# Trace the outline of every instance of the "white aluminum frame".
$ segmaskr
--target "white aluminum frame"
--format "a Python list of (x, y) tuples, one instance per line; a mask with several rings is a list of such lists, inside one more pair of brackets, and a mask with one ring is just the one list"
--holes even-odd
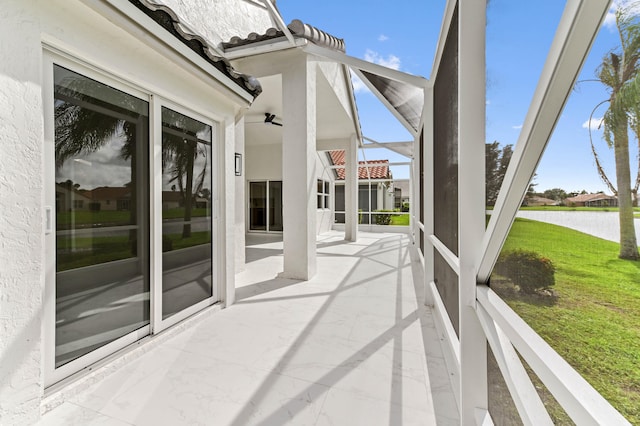
[[(45, 205), (55, 208), (55, 127), (53, 118), (54, 114), (54, 65), (59, 65), (85, 76), (108, 85), (147, 102), (151, 100), (149, 94), (132, 85), (127, 85), (121, 80), (95, 66), (90, 65), (65, 54), (61, 50), (45, 45), (43, 49), (43, 97), (44, 131), (45, 183)], [(56, 256), (45, 256), (45, 280), (43, 304), (43, 319), (42, 323), (44, 348), (43, 350), (44, 380), (45, 387), (50, 386), (86, 368), (113, 353), (137, 341), (151, 333), (151, 317), (150, 323), (57, 368), (55, 367), (56, 281)], [(55, 214), (51, 214), (51, 233), (45, 235), (45, 252), (53, 254), (56, 250)]]
[[(270, 218), (268, 205), (269, 199), (269, 194), (270, 190), (269, 185), (270, 182), (283, 182), (283, 179), (252, 179), (246, 181), (246, 198), (247, 202), (245, 203), (246, 207), (246, 219), (247, 217), (246, 228), (247, 232), (251, 233), (264, 234), (283, 234), (284, 231), (273, 231), (269, 230), (269, 220)], [(265, 230), (251, 229), (250, 216), (250, 183), (257, 183), (262, 182), (266, 183), (266, 201), (265, 205), (266, 213), (266, 219), (267, 221)]]
[[(224, 138), (223, 121), (221, 117), (215, 120), (202, 113), (156, 95), (152, 99), (153, 116), (151, 117), (152, 155), (150, 159), (151, 179), (153, 183), (152, 189), (160, 189), (151, 191), (151, 227), (153, 231), (151, 235), (152, 295), (151, 299), (152, 325), (154, 335), (176, 324), (207, 307), (221, 301), (221, 287), (224, 283), (221, 265), (223, 264), (224, 241), (220, 231), (222, 227), (218, 210), (221, 188), (220, 171), (223, 167), (223, 151), (222, 147)], [(162, 318), (163, 277), (162, 261), (162, 117), (161, 110), (163, 106), (212, 127), (212, 143), (211, 150), (213, 157), (211, 167), (212, 184), (211, 193), (211, 210), (212, 214), (211, 223), (212, 296), (171, 315), (167, 319)]]
[[(150, 315), (149, 324), (136, 330), (55, 369), (55, 277), (56, 273), (55, 256), (47, 256), (43, 303), (44, 381), (45, 387), (49, 387), (72, 376), (146, 337), (160, 332), (209, 306), (220, 303), (225, 279), (223, 268), (224, 260), (224, 237), (221, 231), (220, 197), (224, 166), (223, 150), (224, 132), (224, 118), (215, 114), (183, 106), (184, 100), (171, 101), (162, 96), (154, 95), (154, 90), (129, 81), (107, 65), (90, 63), (82, 60), (54, 40), (48, 40), (43, 46), (43, 80), (44, 126), (45, 180), (50, 187), (45, 189), (45, 206), (55, 206), (55, 182), (54, 149), (55, 131), (53, 119), (54, 92), (53, 65), (57, 64), (141, 99), (149, 102), (149, 162), (150, 208), (151, 222), (149, 230), (149, 245)], [(212, 134), (212, 152), (215, 158), (212, 162), (212, 251), (213, 296), (163, 320), (161, 307), (162, 287), (162, 206), (161, 195), (162, 187), (161, 106), (165, 106), (210, 125), (217, 131)], [(52, 232), (45, 235), (45, 252), (56, 253), (55, 215), (51, 214), (50, 221)], [(180, 96), (170, 96), (175, 99)]]

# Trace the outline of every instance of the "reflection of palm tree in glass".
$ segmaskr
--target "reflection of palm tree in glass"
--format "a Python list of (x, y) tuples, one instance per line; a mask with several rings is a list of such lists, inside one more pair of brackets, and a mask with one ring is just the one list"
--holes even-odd
[[(141, 138), (147, 123), (147, 117), (134, 111), (139, 108), (130, 102), (144, 102), (120, 92), (110, 100), (117, 102), (117, 106), (98, 100), (104, 96), (105, 86), (89, 79), (79, 76), (76, 78), (67, 78), (63, 81), (64, 85), (56, 85), (55, 96), (55, 148), (56, 168), (60, 169), (68, 159), (97, 152), (114, 138), (123, 137), (125, 141), (121, 149), (120, 155), (125, 160), (130, 160), (130, 224), (137, 224), (137, 163), (136, 140)], [(131, 247), (136, 254), (136, 229), (130, 229), (129, 240), (134, 243)], [(110, 88), (106, 88), (113, 93), (117, 90)]]
[[(198, 133), (208, 130), (209, 126), (163, 107), (163, 120), (162, 163), (163, 169), (170, 173), (171, 177), (168, 183), (177, 182), (178, 188), (184, 201), (184, 220), (182, 238), (191, 238), (191, 219), (195, 196), (202, 194), (207, 172), (207, 153), (206, 146), (210, 145), (210, 141), (203, 140), (198, 138)], [(204, 159), (202, 168), (196, 176), (194, 176), (195, 162), (198, 158)], [(198, 128), (193, 128), (195, 123)]]

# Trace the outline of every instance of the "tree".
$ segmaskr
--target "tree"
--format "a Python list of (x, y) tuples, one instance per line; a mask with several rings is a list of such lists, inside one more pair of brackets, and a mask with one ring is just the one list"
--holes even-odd
[(554, 188), (546, 190), (542, 193), (543, 197), (557, 201), (561, 201), (567, 198), (568, 196), (566, 192), (563, 189), (559, 188)]
[(591, 113), (590, 123), (597, 108), (602, 105), (609, 104), (602, 121), (604, 138), (608, 146), (614, 150), (617, 189), (612, 183), (602, 168), (592, 140), (591, 147), (599, 174), (607, 186), (618, 197), (620, 230), (620, 259), (640, 260), (635, 233), (633, 210), (633, 199), (640, 183), (640, 168), (633, 190), (631, 184), (629, 145), (629, 130), (634, 134), (640, 145), (640, 67), (640, 21), (637, 15), (631, 14), (631, 6), (619, 8), (616, 14), (616, 24), (622, 45), (606, 54), (596, 72), (598, 80), (605, 85), (610, 97), (598, 104)]
[(195, 161), (198, 157), (206, 159), (207, 151), (205, 147), (208, 142), (199, 139), (198, 133), (206, 128), (205, 124), (196, 121), (176, 112), (166, 109), (163, 112), (162, 157), (163, 171), (168, 171), (172, 176), (168, 183), (177, 182), (178, 187), (184, 201), (184, 220), (182, 238), (191, 238), (191, 219), (195, 196), (202, 192), (207, 174), (207, 161), (204, 161), (202, 167), (197, 176), (194, 176), (195, 166)]
[(500, 150), (499, 142), (495, 141), (485, 145), (485, 156), (486, 200), (486, 205), (491, 206), (495, 205), (496, 200), (510, 160), (513, 152), (512, 145), (506, 145)]

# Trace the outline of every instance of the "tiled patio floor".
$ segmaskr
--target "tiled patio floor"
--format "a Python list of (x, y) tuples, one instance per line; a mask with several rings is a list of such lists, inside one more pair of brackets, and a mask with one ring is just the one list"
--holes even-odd
[(430, 310), (423, 306), (420, 270), (406, 235), (360, 233), (357, 243), (344, 243), (342, 233), (330, 233), (320, 237), (318, 244), (318, 274), (307, 282), (276, 278), (282, 268), (282, 242), (269, 236), (253, 235), (248, 236), (247, 271), (237, 275), (237, 304), (193, 322), (187, 329), (167, 339), (45, 415), (43, 425), (297, 425), (458, 425), (455, 402)]

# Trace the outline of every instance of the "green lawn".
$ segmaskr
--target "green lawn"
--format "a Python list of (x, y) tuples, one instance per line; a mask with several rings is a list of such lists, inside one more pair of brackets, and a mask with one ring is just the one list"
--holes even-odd
[(393, 215), (391, 218), (391, 224), (389, 225), (398, 226), (409, 226), (410, 219), (410, 215), (408, 214), (396, 214), (398, 215)]
[(559, 226), (517, 218), (505, 245), (505, 249), (521, 248), (535, 251), (551, 259), (556, 267), (555, 297), (523, 296), (498, 277), (493, 277), (492, 287), (505, 298), (508, 304), (633, 424), (640, 424), (640, 262), (617, 259), (619, 245)]
[[(113, 211), (87, 211), (77, 210), (72, 212), (61, 212), (56, 214), (57, 229), (62, 230), (71, 229), (73, 224), (74, 228), (98, 227), (117, 226), (131, 224), (131, 213), (129, 210)], [(175, 208), (161, 211), (163, 219), (180, 219), (184, 218), (184, 208)], [(192, 208), (192, 217), (206, 217), (208, 212), (206, 208)]]

